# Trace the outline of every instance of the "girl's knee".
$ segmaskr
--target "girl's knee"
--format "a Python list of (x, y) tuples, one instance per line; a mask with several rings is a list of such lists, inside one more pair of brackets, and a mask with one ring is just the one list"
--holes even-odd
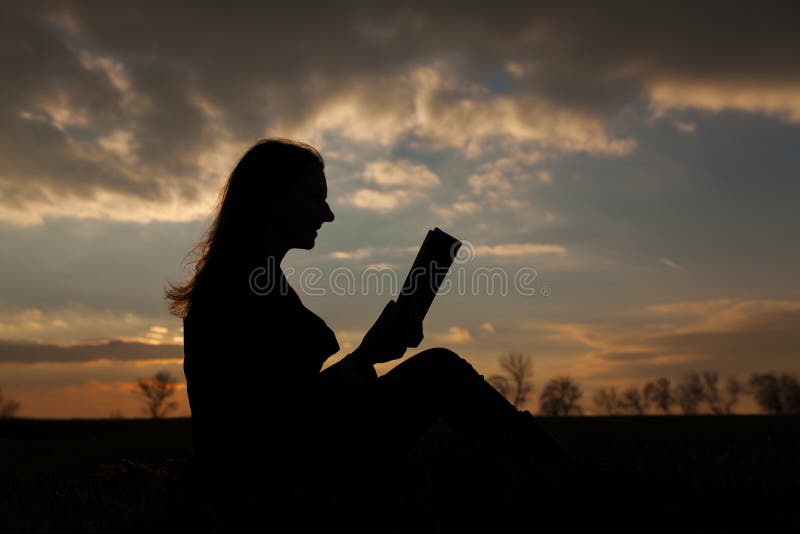
[(408, 360), (410, 364), (413, 360), (416, 365), (424, 366), (430, 371), (438, 370), (446, 373), (466, 370), (473, 371), (472, 366), (464, 359), (452, 350), (442, 347), (436, 347), (420, 352)]
[(443, 347), (436, 347), (427, 349), (415, 355), (414, 357), (420, 357), (429, 359), (446, 360), (462, 359), (458, 354), (451, 350), (447, 348)]

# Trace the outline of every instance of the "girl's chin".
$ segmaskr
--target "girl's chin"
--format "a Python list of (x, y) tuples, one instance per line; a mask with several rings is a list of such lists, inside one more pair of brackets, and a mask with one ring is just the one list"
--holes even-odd
[(298, 248), (310, 250), (315, 246), (315, 237), (311, 237), (313, 238), (303, 240), (303, 242), (296, 247)]

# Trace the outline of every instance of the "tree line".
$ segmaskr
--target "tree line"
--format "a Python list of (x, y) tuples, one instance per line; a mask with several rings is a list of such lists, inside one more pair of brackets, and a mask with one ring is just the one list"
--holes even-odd
[[(159, 371), (150, 378), (138, 378), (133, 392), (141, 402), (142, 413), (154, 419), (166, 417), (169, 413), (178, 409), (179, 405), (173, 398), (179, 387), (177, 378), (168, 371)], [(20, 409), (20, 403), (12, 399), (6, 401), (0, 386), (0, 418), (11, 418), (16, 416)], [(111, 412), (109, 418), (114, 419), (124, 418), (122, 411), (117, 409)]]
[[(592, 396), (593, 412), (606, 415), (690, 414), (707, 413), (722, 415), (731, 414), (743, 395), (752, 395), (763, 412), (770, 414), (800, 414), (800, 382), (794, 374), (772, 372), (751, 374), (746, 381), (730, 376), (722, 383), (718, 373), (710, 371), (686, 374), (676, 381), (663, 377), (649, 381), (641, 386), (632, 385), (620, 390), (613, 386), (597, 389)], [(518, 353), (509, 353), (498, 358), (502, 373), (490, 376), (487, 381), (520, 410), (529, 404), (533, 392), (533, 362), (531, 357)], [(152, 418), (163, 418), (179, 408), (174, 396), (178, 390), (178, 379), (167, 371), (160, 371), (149, 379), (137, 378), (134, 394), (141, 400), (143, 413)], [(539, 396), (539, 415), (552, 416), (576, 416), (585, 414), (581, 402), (585, 394), (577, 381), (568, 375), (549, 379)], [(0, 418), (15, 417), (21, 405), (13, 399), (5, 400), (0, 386)], [(122, 412), (114, 409), (110, 418), (123, 418)]]
[[(614, 385), (596, 390), (592, 396), (593, 412), (606, 415), (643, 415), (652, 413), (673, 414), (687, 414), (710, 413), (720, 415), (731, 414), (743, 395), (752, 395), (763, 412), (770, 414), (800, 414), (800, 383), (795, 375), (775, 372), (763, 373), (752, 373), (746, 381), (733, 376), (721, 381), (718, 372), (706, 371), (700, 373), (689, 373), (676, 380), (664, 377), (649, 381), (640, 386), (634, 385), (618, 390)], [(508, 353), (498, 358), (502, 373), (490, 376), (487, 380), (515, 406), (521, 409), (527, 405), (533, 392), (533, 362), (530, 357), (519, 353)], [(584, 415), (584, 409), (581, 402), (585, 394), (577, 381), (569, 376), (551, 378), (544, 386), (539, 396), (539, 414), (547, 416), (563, 416)]]

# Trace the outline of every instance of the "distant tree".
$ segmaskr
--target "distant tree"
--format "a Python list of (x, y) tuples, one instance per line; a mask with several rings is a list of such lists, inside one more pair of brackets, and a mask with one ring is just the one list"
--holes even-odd
[(615, 387), (603, 388), (596, 390), (593, 396), (593, 403), (601, 413), (608, 415), (614, 415), (620, 413), (619, 398)]
[(500, 357), (499, 361), (505, 375), (493, 375), (487, 380), (517, 408), (521, 408), (526, 404), (528, 396), (533, 390), (532, 378), (533, 376), (533, 363), (530, 357), (519, 353), (510, 353)]
[(800, 414), (800, 384), (794, 375), (784, 375), (781, 380), (783, 393), (785, 399), (786, 413), (795, 414)]
[(800, 384), (795, 376), (791, 375), (784, 375), (781, 380), (783, 393), (785, 399), (786, 413), (793, 414), (800, 414)]
[(170, 372), (166, 371), (160, 371), (149, 379), (137, 378), (137, 388), (136, 392), (144, 403), (144, 412), (153, 418), (161, 418), (166, 416), (169, 412), (178, 409), (178, 402), (169, 400), (177, 390), (178, 385), (176, 380)]
[(704, 398), (711, 412), (718, 415), (727, 415), (731, 413), (734, 405), (738, 402), (739, 396), (743, 389), (741, 384), (736, 377), (728, 377), (724, 391), (720, 391), (719, 384), (719, 377), (717, 373), (707, 371), (702, 374), (702, 379), (704, 394)]
[(668, 378), (662, 377), (652, 382), (647, 382), (643, 388), (643, 392), (648, 401), (657, 409), (666, 414), (670, 412), (670, 408), (676, 401), (671, 387), (671, 383)]
[(20, 404), (16, 401), (12, 399), (5, 401), (4, 396), (2, 392), (2, 388), (0, 386), (0, 418), (10, 418), (14, 417), (20, 408)]
[(698, 413), (700, 405), (705, 401), (705, 390), (703, 382), (697, 373), (693, 373), (684, 376), (681, 382), (677, 385), (675, 394), (676, 402), (680, 408), (683, 414), (694, 414)]
[(733, 376), (728, 378), (726, 385), (726, 397), (722, 407), (722, 414), (730, 414), (733, 412), (733, 408), (738, 401), (740, 396), (745, 390), (744, 384), (736, 377)]
[(771, 373), (753, 373), (749, 381), (749, 388), (762, 410), (771, 414), (800, 414), (800, 384), (794, 375)]
[(123, 419), (125, 418), (124, 414), (121, 409), (115, 409), (110, 412), (109, 417), (111, 419)]
[(559, 416), (582, 415), (582, 410), (578, 403), (583, 394), (579, 385), (570, 377), (565, 376), (551, 379), (546, 385), (540, 397), (540, 414), (548, 416)]
[(757, 402), (763, 411), (773, 414), (780, 414), (784, 413), (784, 404), (780, 384), (780, 379), (775, 373), (767, 373), (759, 374), (755, 373), (750, 376), (749, 385), (751, 390)]
[(623, 412), (624, 413), (639, 415), (643, 415), (647, 412), (650, 403), (646, 395), (641, 392), (636, 386), (631, 386), (623, 392), (619, 400), (619, 405)]

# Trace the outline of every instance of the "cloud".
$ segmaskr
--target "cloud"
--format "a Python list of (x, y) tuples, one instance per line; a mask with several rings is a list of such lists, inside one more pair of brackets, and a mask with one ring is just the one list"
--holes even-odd
[(484, 332), (491, 335), (496, 333), (496, 329), (495, 328), (492, 324), (488, 322), (485, 322), (480, 324), (480, 329)]
[(458, 148), (464, 151), (467, 157), (474, 157), (482, 153), (482, 146), (491, 139), (504, 138), (518, 144), (529, 143), (566, 152), (586, 152), (613, 155), (625, 155), (635, 148), (635, 141), (629, 138), (613, 139), (607, 135), (603, 121), (591, 116), (558, 107), (539, 95), (523, 95), (512, 97), (493, 95), (487, 91), (478, 91), (474, 94), (460, 94), (456, 88), (461, 86), (452, 74), (443, 73), (441, 68), (424, 67), (415, 72), (418, 83), (416, 110), (419, 121), (414, 133), (438, 147)]
[(687, 269), (683, 266), (679, 264), (668, 258), (661, 257), (659, 261), (671, 269), (678, 271), (685, 272)]
[(389, 263), (381, 262), (376, 263), (372, 263), (365, 266), (365, 271), (370, 270), (393, 270), (397, 266)]
[(692, 133), (696, 131), (697, 126), (694, 122), (680, 121), (674, 121), (674, 125), (677, 130), (684, 133)]
[(352, 251), (334, 251), (328, 254), (329, 257), (335, 259), (359, 260), (362, 259), (367, 258), (373, 255), (374, 251), (372, 248), (368, 247), (367, 248), (363, 248)]
[(787, 300), (749, 299), (715, 299), (696, 301), (683, 301), (646, 306), (645, 311), (656, 316), (684, 322), (686, 326), (681, 327), (681, 332), (688, 332), (737, 329), (749, 321), (755, 316), (764, 316), (774, 313), (791, 313), (799, 307), (797, 301)]
[(399, 187), (410, 188), (427, 188), (439, 186), (440, 181), (437, 175), (424, 165), (418, 165), (406, 160), (392, 161), (386, 159), (367, 163), (363, 175), (364, 180), (384, 187), (395, 188)]
[(512, 187), (511, 182), (507, 179), (496, 169), (491, 168), (472, 175), (468, 178), (467, 182), (474, 194), (479, 194), (486, 190), (495, 190), (503, 192), (511, 191)]
[(348, 251), (335, 251), (328, 254), (328, 257), (335, 259), (356, 260), (360, 260), (370, 258), (376, 255), (401, 255), (406, 256), (409, 254), (415, 254), (418, 250), (419, 246), (409, 246), (407, 247), (366, 247)]
[[(489, 142), (532, 143), (557, 150), (623, 155), (633, 149), (634, 140), (610, 136), (605, 116), (554, 101), (548, 91), (520, 86), (504, 95), (493, 91), (477, 67), (482, 57), (499, 65), (510, 64), (508, 57), (531, 49), (528, 42), (532, 27), (547, 22), (534, 18), (489, 16), (482, 11), (462, 10), (464, 27), (450, 25), (448, 11), (440, 6), (422, 7), (412, 17), (403, 7), (354, 4), (337, 10), (317, 6), (311, 13), (254, 4), (220, 25), (221, 12), (212, 6), (194, 7), (190, 25), (183, 9), (145, 2), (134, 12), (120, 6), (66, 8), (35, 1), (5, 12), (0, 29), (9, 45), (0, 56), (5, 77), (14, 81), (1, 100), (0, 167), (0, 219), (18, 224), (38, 224), (50, 217), (88, 217), (135, 221), (199, 219), (206, 214), (235, 158), (251, 141), (266, 135), (296, 135), (324, 146), (332, 134), (353, 143), (390, 147), (404, 139), (419, 147), (455, 149), (472, 158)], [(398, 203), (397, 195), (385, 196), (377, 202), (384, 206)], [(264, 42), (293, 42), (293, 47), (263, 46)], [(206, 164), (223, 152), (222, 165)], [(489, 50), (477, 43), (493, 43)]]
[(457, 217), (467, 216), (472, 215), (478, 212), (482, 209), (479, 203), (469, 200), (461, 200), (453, 203), (448, 206), (431, 206), (431, 211), (437, 215), (437, 216), (449, 221)]
[(536, 169), (536, 165), (543, 160), (544, 156), (541, 152), (521, 149), (514, 149), (510, 155), (492, 159), (478, 167), (475, 172), (466, 179), (472, 195), (495, 211), (519, 211), (530, 212), (530, 206), (523, 186), (531, 184), (547, 184), (552, 181), (552, 177), (548, 172), (541, 169)]
[(566, 248), (560, 245), (531, 243), (505, 243), (494, 245), (480, 245), (475, 247), (475, 255), (479, 257), (484, 256), (494, 256), (499, 257), (520, 256), (544, 254), (553, 254), (562, 255), (566, 254)]
[[(324, 148), (334, 139), (348, 141), (337, 151), (345, 153), (355, 145), (392, 149), (400, 144), (421, 152), (447, 151), (452, 158), (473, 160), (494, 150), (510, 154), (522, 148), (546, 151), (552, 157), (569, 153), (625, 157), (637, 144), (618, 123), (637, 102), (645, 102), (657, 118), (684, 109), (733, 110), (770, 115), (792, 123), (800, 121), (800, 78), (795, 75), (797, 14), (788, 3), (728, 10), (671, 4), (652, 9), (635, 1), (622, 6), (618, 16), (608, 17), (604, 7), (580, 2), (552, 4), (530, 2), (501, 10), (443, 2), (418, 6), (356, 2), (335, 8), (317, 4), (313, 9), (253, 3), (231, 15), (215, 5), (194, 6), (187, 22), (185, 6), (143, 1), (135, 11), (118, 4), (61, 6), (36, 0), (4, 9), (0, 30), (6, 41), (0, 59), (7, 85), (0, 103), (0, 220), (21, 224), (39, 224), (52, 217), (89, 217), (142, 222), (204, 218), (238, 154), (254, 140), (267, 135), (299, 136)], [(396, 194), (361, 193), (354, 201), (391, 209), (407, 201)], [(478, 170), (472, 186), (483, 191), (503, 186), (503, 180)], [(453, 11), (458, 11), (459, 24), (451, 24)], [(264, 43), (293, 43), (289, 47)]]
[(171, 329), (161, 325), (153, 325), (154, 318), (131, 313), (115, 313), (108, 310), (96, 310), (83, 305), (73, 304), (68, 307), (46, 308), (33, 307), (14, 311), (0, 312), (0, 339), (26, 339), (39, 342), (63, 344), (76, 340), (101, 339), (109, 332), (142, 342), (154, 343), (164, 337), (171, 331), (177, 334), (181, 331), (179, 325)]
[(169, 329), (161, 326), (155, 325), (156, 326), (151, 326), (149, 330), (145, 335), (146, 338), (154, 341), (155, 342), (160, 342), (169, 331)]
[(708, 301), (692, 301), (650, 306), (638, 311), (639, 327), (629, 325), (615, 327), (589, 324), (541, 323), (529, 326), (545, 334), (550, 341), (583, 349), (581, 358), (573, 366), (574, 375), (586, 378), (677, 376), (693, 371), (714, 370), (734, 375), (773, 370), (800, 372), (800, 362), (797, 358), (797, 348), (800, 344), (800, 301), (781, 301), (721, 299)]
[(414, 201), (423, 197), (420, 190), (440, 186), (439, 177), (424, 165), (418, 165), (406, 160), (391, 161), (387, 160), (379, 160), (367, 163), (362, 175), (364, 181), (379, 186), (381, 190), (361, 188), (350, 193), (339, 197), (339, 202), (360, 209), (381, 213), (391, 212), (410, 205)]
[(357, 190), (350, 194), (339, 197), (340, 202), (354, 207), (379, 213), (387, 213), (408, 206), (412, 201), (421, 197), (421, 193), (407, 190), (397, 190), (381, 191), (363, 188)]
[(435, 338), (444, 343), (449, 343), (460, 344), (472, 341), (472, 336), (469, 330), (467, 329), (456, 326), (450, 326), (446, 334), (438, 334)]
[[(501, 243), (493, 245), (467, 245), (462, 248), (467, 257), (513, 257), (536, 256), (554, 256), (559, 257), (567, 255), (567, 248), (561, 245), (538, 243)], [(328, 253), (328, 258), (346, 260), (363, 260), (379, 255), (400, 255), (417, 254), (419, 246), (410, 246), (408, 247), (366, 247), (347, 251), (341, 250)]]
[[(723, 82), (716, 85), (712, 83), (692, 81), (688, 82), (678, 81), (668, 81), (651, 86), (647, 90), (651, 108), (655, 116), (660, 117), (672, 110), (682, 110), (694, 108), (715, 112), (734, 110), (773, 115), (787, 122), (800, 122), (800, 82), (787, 86), (765, 86), (761, 84), (738, 83), (730, 84)], [(676, 125), (680, 131), (689, 132), (694, 131), (694, 124), (680, 123)]]
[(541, 184), (549, 185), (553, 183), (553, 177), (551, 172), (547, 170), (541, 170), (537, 172), (537, 176)]
[(83, 344), (61, 345), (20, 341), (0, 340), (0, 363), (78, 363), (105, 360), (137, 361), (144, 360), (174, 360), (183, 358), (183, 345), (153, 344), (135, 341), (109, 340), (93, 344)]

